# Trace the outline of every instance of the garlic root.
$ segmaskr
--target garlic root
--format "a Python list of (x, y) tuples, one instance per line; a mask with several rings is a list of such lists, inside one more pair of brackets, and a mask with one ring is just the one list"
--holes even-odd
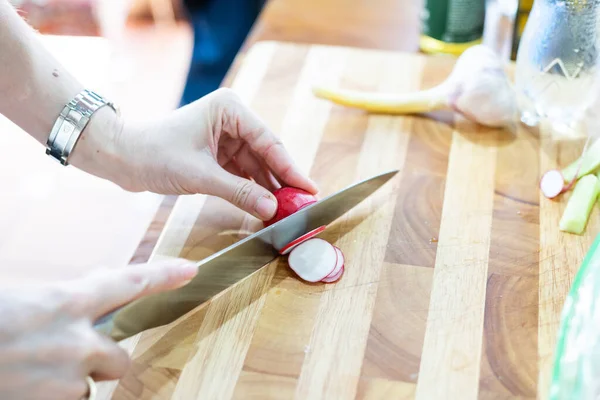
[(458, 58), (452, 71), (445, 81), (433, 88), (409, 93), (382, 93), (320, 87), (314, 87), (313, 92), (315, 96), (340, 105), (362, 109), (371, 112), (398, 114), (412, 114), (444, 109), (450, 109), (460, 113), (468, 119), (483, 125), (494, 127), (503, 127), (515, 122), (518, 112), (516, 97), (513, 89), (504, 71), (502, 62), (492, 50), (484, 45), (477, 45), (468, 49)]

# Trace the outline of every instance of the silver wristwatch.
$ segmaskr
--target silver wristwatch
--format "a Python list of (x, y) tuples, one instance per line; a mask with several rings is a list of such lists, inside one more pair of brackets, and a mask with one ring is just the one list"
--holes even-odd
[(46, 154), (59, 161), (63, 165), (68, 165), (68, 158), (71, 153), (81, 134), (87, 125), (93, 113), (100, 108), (104, 106), (108, 106), (118, 113), (117, 107), (111, 102), (105, 100), (104, 98), (92, 91), (86, 89), (81, 92), (67, 104), (65, 106), (54, 124), (47, 141), (46, 148)]

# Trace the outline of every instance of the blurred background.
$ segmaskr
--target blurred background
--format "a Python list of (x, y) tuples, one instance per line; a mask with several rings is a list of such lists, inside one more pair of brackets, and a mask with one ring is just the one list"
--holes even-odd
[(161, 52), (165, 44), (192, 41), (194, 49), (187, 54), (188, 62), (184, 89), (179, 104), (188, 103), (218, 88), (264, 4), (264, 0), (223, 0), (219, 1), (203, 0), (10, 0), (27, 22), (44, 35), (59, 36), (100, 37), (107, 39), (111, 54), (110, 75), (113, 80), (127, 80), (131, 75), (132, 56), (144, 57), (126, 44), (135, 38), (149, 46), (148, 51)]
[[(185, 104), (198, 98), (227, 82), (228, 72), (238, 56), (243, 57), (244, 49), (255, 41), (269, 39), (310, 43), (357, 46), (390, 50), (413, 51), (459, 55), (465, 47), (428, 37), (428, 25), (423, 23), (424, 15), (435, 19), (434, 13), (445, 13), (451, 1), (439, 0), (268, 0), (9, 0), (20, 10), (21, 14), (34, 28), (47, 35), (103, 37), (109, 41), (112, 58), (110, 75), (112, 79), (126, 80), (131, 74), (132, 57), (145, 57), (127, 45), (133, 42), (144, 43), (149, 51), (160, 52), (166, 43), (189, 43), (181, 57), (186, 58), (184, 84), (178, 104)], [(473, 13), (472, 3), (476, 3), (481, 11), (476, 17), (480, 20), (475, 42), (469, 41), (466, 46), (482, 41), (493, 46), (506, 58), (515, 59), (519, 41), (532, 6), (532, 0), (476, 0), (469, 3)], [(147, 65), (160, 74), (157, 66)]]

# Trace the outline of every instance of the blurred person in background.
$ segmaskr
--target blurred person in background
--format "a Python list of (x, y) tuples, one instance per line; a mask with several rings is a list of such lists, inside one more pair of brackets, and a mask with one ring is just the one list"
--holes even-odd
[(188, 13), (189, 20), (193, 29), (194, 46), (188, 75), (181, 102), (182, 105), (188, 104), (217, 89), (221, 83), (256, 19), (264, 6), (265, 0), (181, 0)]

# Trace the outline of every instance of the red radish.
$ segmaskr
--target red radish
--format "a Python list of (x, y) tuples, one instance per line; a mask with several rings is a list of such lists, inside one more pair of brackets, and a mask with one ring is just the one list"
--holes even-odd
[(342, 267), (336, 275), (329, 277), (324, 278), (322, 281), (322, 282), (327, 283), (331, 283), (335, 282), (340, 279), (343, 274), (345, 270), (345, 268), (343, 265)]
[(338, 247), (334, 246), (335, 249), (337, 253), (337, 261), (336, 266), (332, 272), (326, 277), (325, 277), (323, 281), (325, 282), (325, 279), (331, 278), (337, 275), (344, 266), (345, 260), (342, 251)]
[(267, 227), (311, 204), (316, 202), (317, 198), (308, 192), (298, 188), (290, 187), (283, 187), (276, 190), (273, 193), (277, 200), (278, 204), (277, 210), (275, 216), (270, 220), (264, 222), (264, 226)]
[(322, 239), (316, 238), (312, 238), (296, 246), (289, 255), (288, 262), (291, 269), (302, 279), (309, 282), (316, 282), (320, 281), (329, 275), (335, 268), (337, 264), (337, 252), (334, 246)]
[(312, 238), (322, 232), (326, 229), (325, 224), (305, 234), (294, 240), (285, 246), (280, 250), (280, 254), (284, 255), (289, 253), (294, 248), (298, 245)]
[(553, 198), (559, 195), (565, 189), (564, 184), (564, 178), (562, 174), (559, 170), (548, 170), (542, 177), (540, 181), (540, 188), (543, 194), (548, 198)]
[(303, 205), (296, 210), (297, 211), (298, 211), (310, 205), (315, 203), (317, 201), (315, 200), (316, 201), (311, 201)]

